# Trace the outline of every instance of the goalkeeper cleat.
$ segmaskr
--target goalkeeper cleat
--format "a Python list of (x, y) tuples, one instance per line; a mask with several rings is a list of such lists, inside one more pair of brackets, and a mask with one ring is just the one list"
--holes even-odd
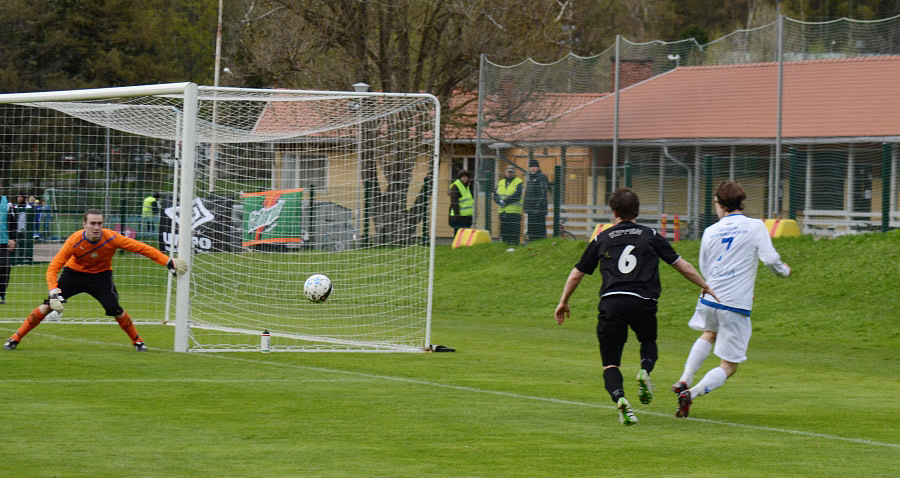
[(650, 404), (653, 398), (653, 385), (649, 374), (646, 370), (642, 369), (638, 372), (636, 379), (638, 384), (639, 401), (643, 404)]
[(687, 383), (683, 381), (679, 381), (672, 385), (671, 389), (676, 395), (676, 396), (680, 394), (689, 388)]
[(692, 399), (690, 390), (683, 390), (678, 396), (678, 407), (675, 416), (679, 418), (685, 418), (689, 416), (690, 407), (692, 403)]
[(4, 343), (3, 348), (6, 350), (12, 350), (16, 349), (16, 348), (19, 343), (20, 342), (12, 339), (9, 339)]
[(144, 352), (148, 351), (148, 349), (145, 344), (144, 342), (135, 342), (134, 345), (136, 351), (140, 352)]
[(618, 400), (617, 407), (619, 414), (619, 421), (626, 426), (630, 426), (638, 424), (638, 420), (633, 411), (629, 403), (625, 397), (622, 397)]

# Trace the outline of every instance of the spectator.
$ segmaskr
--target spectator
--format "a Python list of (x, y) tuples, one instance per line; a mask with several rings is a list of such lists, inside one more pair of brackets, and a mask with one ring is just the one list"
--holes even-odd
[[(35, 211), (35, 218), (34, 222), (35, 226), (33, 234), (33, 239), (37, 241), (42, 240), (41, 232), (44, 227), (44, 221), (46, 220), (45, 213), (46, 208), (42, 200), (36, 198), (32, 204)], [(30, 197), (34, 199), (34, 196)]]
[(468, 228), (472, 226), (474, 210), (474, 198), (471, 191), (470, 180), (470, 176), (467, 170), (463, 169), (458, 174), (458, 179), (453, 182), (450, 188), (450, 197), (451, 201), (449, 215), (449, 224), (453, 229), (454, 238), (460, 228)]
[[(16, 242), (15, 238), (17, 223), (12, 207), (6, 196), (0, 196), (0, 304), (5, 304), (6, 291), (10, 280), (10, 255), (16, 246)], [(2, 180), (0, 180), (0, 186), (2, 186)]]
[(549, 182), (547, 176), (541, 172), (539, 162), (532, 158), (529, 162), (529, 173), (527, 177), (527, 186), (525, 192), (524, 207), (524, 211), (527, 216), (526, 228), (529, 241), (537, 240), (546, 238), (546, 217), (548, 209), (548, 202)]
[(17, 240), (24, 238), (24, 235), (27, 228), (27, 209), (32, 209), (31, 205), (27, 203), (24, 195), (17, 195), (16, 202), (13, 207), (16, 218), (16, 222)]
[(159, 205), (157, 200), (161, 196), (156, 191), (144, 198), (142, 205), (141, 229), (141, 233), (152, 236), (157, 231), (156, 224), (158, 223), (159, 211)]
[(506, 169), (504, 178), (499, 181), (494, 196), (494, 201), (500, 206), (499, 214), (501, 233), (500, 231), (501, 238), (506, 244), (518, 245), (521, 231), (521, 219), (523, 210), (522, 203), (524, 184), (522, 180), (516, 177), (516, 167), (510, 164)]

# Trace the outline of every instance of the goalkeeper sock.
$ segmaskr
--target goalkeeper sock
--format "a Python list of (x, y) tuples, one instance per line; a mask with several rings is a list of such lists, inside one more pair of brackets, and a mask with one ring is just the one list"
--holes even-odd
[(38, 326), (47, 315), (41, 312), (41, 307), (38, 306), (27, 316), (23, 323), (16, 332), (11, 337), (12, 340), (21, 341), (24, 336), (34, 328)]
[(712, 348), (712, 343), (702, 338), (698, 338), (693, 345), (686, 361), (683, 373), (679, 381), (682, 381), (688, 384), (691, 384), (695, 373), (701, 367), (703, 362), (708, 356)]
[(691, 397), (694, 398), (708, 393), (723, 385), (728, 377), (725, 370), (720, 367), (715, 367), (706, 373), (706, 374), (694, 387), (690, 389)]
[(617, 367), (610, 367), (603, 370), (604, 384), (613, 402), (617, 403), (620, 398), (625, 396), (623, 386), (623, 377), (619, 368)]
[(123, 312), (121, 316), (115, 318), (119, 325), (126, 333), (131, 339), (133, 343), (140, 342), (141, 340), (131, 319), (129, 314), (127, 312)]

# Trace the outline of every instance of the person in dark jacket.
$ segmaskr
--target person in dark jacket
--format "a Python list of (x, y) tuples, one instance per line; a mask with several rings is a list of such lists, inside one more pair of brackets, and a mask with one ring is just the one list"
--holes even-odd
[(548, 203), (549, 181), (546, 175), (541, 172), (539, 163), (536, 159), (529, 160), (529, 173), (527, 177), (524, 204), (524, 211), (527, 216), (526, 224), (527, 234), (529, 241), (537, 240), (546, 238), (546, 217), (548, 210)]
[(0, 196), (0, 304), (5, 304), (5, 297), (10, 278), (10, 254), (15, 249), (16, 245), (17, 220), (12, 207), (6, 196)]

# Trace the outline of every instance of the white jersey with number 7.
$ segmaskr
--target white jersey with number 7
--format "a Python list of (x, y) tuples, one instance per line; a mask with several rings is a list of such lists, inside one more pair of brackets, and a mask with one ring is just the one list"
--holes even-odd
[(705, 230), (702, 237), (699, 263), (701, 272), (710, 286), (716, 293), (721, 302), (717, 303), (712, 299), (701, 298), (701, 303), (713, 307), (720, 308), (748, 315), (752, 309), (755, 282), (759, 259), (775, 274), (785, 276), (790, 275), (790, 268), (783, 263), (773, 244), (763, 221), (736, 213), (725, 216)]

